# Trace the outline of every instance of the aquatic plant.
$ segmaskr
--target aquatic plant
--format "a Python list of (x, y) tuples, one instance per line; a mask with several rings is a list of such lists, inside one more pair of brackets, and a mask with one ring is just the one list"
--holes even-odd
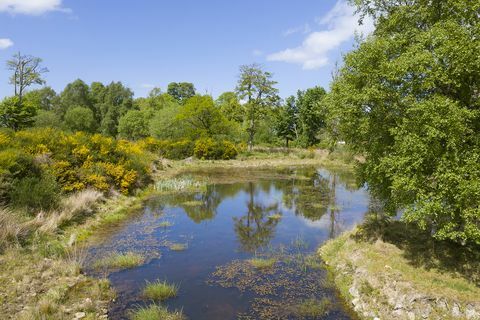
[(152, 282), (153, 283), (148, 282), (143, 290), (143, 296), (153, 300), (162, 301), (172, 297), (176, 297), (178, 290), (178, 285), (174, 284), (170, 284), (165, 281), (161, 281), (157, 280), (158, 281)]
[(141, 265), (145, 260), (144, 256), (137, 253), (132, 252), (128, 252), (123, 254), (121, 253), (115, 253), (109, 256), (99, 260), (94, 263), (94, 268), (99, 269), (103, 268), (122, 269), (126, 269), (135, 267)]
[(254, 267), (258, 269), (269, 269), (273, 267), (277, 260), (278, 259), (273, 258), (263, 259), (265, 258), (260, 258), (254, 257), (256, 258), (249, 259), (248, 262)]
[(171, 249), (169, 250), (176, 251), (182, 251), (187, 249), (187, 245), (182, 243), (173, 243), (171, 244), (170, 244), (169, 248)]
[(207, 185), (207, 181), (199, 181), (195, 180), (190, 177), (182, 177), (180, 178), (176, 178), (160, 180), (155, 183), (154, 187), (156, 191), (164, 192), (169, 191), (190, 191), (205, 190)]
[(158, 226), (158, 227), (162, 227), (165, 228), (173, 226), (173, 223), (169, 221), (163, 221), (159, 223)]
[(294, 313), (301, 317), (308, 318), (316, 318), (324, 316), (329, 313), (329, 312), (332, 307), (332, 301), (328, 298), (325, 297), (319, 300), (315, 299), (308, 299), (299, 304), (294, 307), (295, 310)]
[(280, 220), (282, 217), (283, 216), (279, 213), (275, 214), (273, 214), (269, 216), (268, 215), (268, 219), (275, 220)]
[(135, 310), (130, 312), (130, 319), (133, 320), (160, 320), (158, 319), (165, 320), (182, 320), (186, 319), (182, 312), (183, 311), (177, 311), (171, 312), (165, 307), (153, 304), (147, 307), (140, 307)]

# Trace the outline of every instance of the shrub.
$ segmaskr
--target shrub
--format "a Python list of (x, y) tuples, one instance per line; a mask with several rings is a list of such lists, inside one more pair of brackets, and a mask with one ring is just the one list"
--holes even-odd
[(183, 140), (179, 141), (173, 142), (168, 142), (164, 144), (162, 154), (165, 157), (169, 159), (184, 159), (189, 157), (194, 154), (194, 143), (190, 140)]
[(93, 111), (87, 108), (83, 107), (75, 107), (68, 110), (65, 115), (65, 124), (67, 128), (73, 131), (77, 131), (94, 132), (96, 125), (94, 116)]
[(39, 177), (27, 177), (19, 180), (14, 183), (10, 196), (11, 201), (14, 206), (30, 209), (41, 209), (46, 210), (51, 209), (57, 206), (59, 200), (60, 188), (53, 175), (45, 172)]
[(226, 141), (217, 142), (210, 138), (204, 138), (196, 141), (194, 150), (194, 154), (197, 158), (202, 159), (222, 159), (226, 160), (236, 158), (238, 151), (233, 143)]

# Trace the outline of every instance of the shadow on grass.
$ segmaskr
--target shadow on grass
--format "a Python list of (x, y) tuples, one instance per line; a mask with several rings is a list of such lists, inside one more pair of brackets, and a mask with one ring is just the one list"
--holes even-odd
[(428, 231), (421, 230), (414, 225), (391, 219), (383, 214), (370, 214), (359, 228), (359, 231), (353, 237), (358, 241), (367, 241), (372, 242), (378, 239), (396, 246), (404, 252), (403, 254), (409, 263), (416, 267), (422, 267), (426, 269), (436, 269), (442, 272), (455, 273), (469, 281), (480, 287), (480, 246), (470, 245), (463, 245), (449, 241), (443, 241), (435, 240)]

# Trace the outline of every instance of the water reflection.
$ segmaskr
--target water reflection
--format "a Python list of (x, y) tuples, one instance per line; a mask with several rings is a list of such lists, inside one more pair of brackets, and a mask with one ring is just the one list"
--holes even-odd
[[(240, 217), (234, 217), (234, 229), (242, 249), (247, 252), (254, 252), (258, 249), (267, 245), (273, 236), (275, 228), (280, 220), (278, 210), (279, 206), (277, 202), (269, 205), (266, 205), (255, 199), (255, 187), (253, 182), (249, 182), (246, 192), (247, 192), (249, 197), (247, 203), (247, 214)], [(272, 218), (275, 213), (279, 216)]]

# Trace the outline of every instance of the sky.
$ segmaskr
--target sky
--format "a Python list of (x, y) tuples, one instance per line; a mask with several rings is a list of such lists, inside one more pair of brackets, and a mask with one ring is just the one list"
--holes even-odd
[(355, 46), (355, 33), (367, 34), (372, 31), (372, 23), (368, 20), (359, 26), (353, 9), (343, 0), (249, 0), (235, 1), (213, 0), (0, 0), (0, 98), (12, 94), (13, 88), (8, 83), (9, 73), (4, 62), (17, 52), (43, 58), (43, 65), (50, 70), (45, 76), (47, 84), (59, 92), (69, 83), (79, 78), (88, 83), (99, 81), (106, 83), (119, 80), (132, 89), (137, 97), (147, 95), (153, 86), (165, 89), (170, 82), (192, 82), (200, 94), (207, 93), (215, 97), (224, 92), (234, 90), (239, 74), (239, 66), (245, 64), (260, 63), (264, 69), (273, 73), (282, 97), (286, 97), (304, 89), (319, 85), (328, 89), (335, 63), (341, 63), (343, 55)]

